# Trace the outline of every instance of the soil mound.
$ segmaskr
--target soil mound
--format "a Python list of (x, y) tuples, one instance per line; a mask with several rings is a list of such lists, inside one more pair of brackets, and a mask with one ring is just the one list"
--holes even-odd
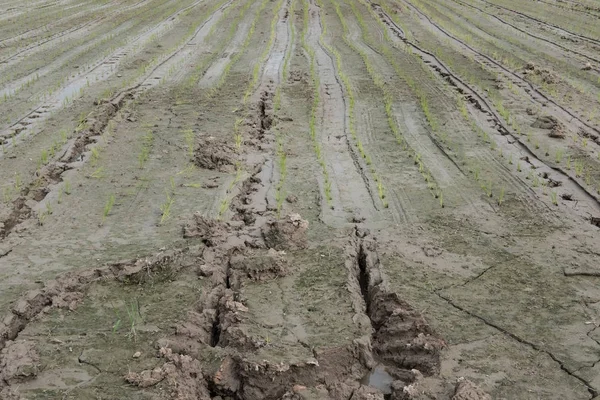
[(564, 125), (557, 120), (554, 116), (549, 116), (539, 116), (536, 120), (531, 126), (535, 128), (542, 129), (550, 130), (549, 136), (555, 138), (565, 138), (565, 130)]
[(232, 171), (236, 160), (235, 152), (235, 148), (224, 140), (211, 137), (200, 139), (199, 145), (194, 152), (194, 164), (202, 168), (213, 170), (218, 170), (224, 172), (228, 172)]
[(267, 222), (262, 228), (262, 234), (267, 247), (277, 250), (285, 250), (306, 248), (308, 245), (307, 239), (308, 221), (302, 219), (300, 215), (293, 213), (282, 219)]
[(451, 400), (491, 400), (491, 396), (482, 390), (472, 382), (468, 380), (463, 378), (459, 378), (456, 387), (454, 395)]

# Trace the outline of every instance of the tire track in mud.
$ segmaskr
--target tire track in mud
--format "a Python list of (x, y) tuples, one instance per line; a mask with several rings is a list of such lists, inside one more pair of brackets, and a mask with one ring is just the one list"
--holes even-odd
[[(569, 53), (572, 53), (593, 62), (600, 63), (600, 59), (594, 57), (576, 50), (560, 44), (557, 42), (532, 33), (529, 31), (504, 20), (497, 15), (488, 12), (478, 7), (459, 0), (453, 0), (455, 3), (472, 8), (488, 16), (497, 20), (502, 24), (509, 26), (516, 30), (525, 34), (531, 37), (549, 44)], [(581, 38), (580, 36), (564, 30), (560, 29), (563, 33), (562, 34), (567, 34), (571, 36), (575, 36)], [(600, 41), (591, 41), (595, 44), (600, 44)], [(588, 41), (591, 39), (582, 39)]]
[(306, 37), (307, 42), (315, 51), (316, 71), (320, 85), (320, 100), (318, 139), (322, 146), (323, 156), (328, 167), (331, 185), (331, 208), (324, 202), (321, 208), (323, 222), (333, 226), (343, 226), (356, 219), (364, 218), (374, 223), (380, 219), (375, 199), (371, 191), (370, 184), (356, 154), (354, 153), (348, 133), (348, 120), (346, 98), (345, 93), (337, 75), (333, 56), (329, 54), (320, 42), (322, 31), (319, 8), (311, 1), (309, 5), (309, 12), (308, 31)]
[(62, 89), (51, 95), (49, 100), (40, 103), (31, 111), (7, 128), (0, 132), (0, 140), (4, 141), (6, 147), (10, 148), (12, 144), (8, 139), (14, 136), (16, 141), (26, 136), (45, 121), (53, 113), (61, 109), (67, 102), (72, 101), (79, 95), (80, 90), (92, 82), (103, 80), (116, 73), (116, 69), (126, 56), (130, 56), (142, 50), (140, 43), (144, 44), (154, 36), (166, 33), (174, 27), (177, 21), (177, 16), (200, 4), (204, 0), (198, 0), (192, 4), (180, 9), (146, 32), (138, 36), (127, 44), (103, 59), (85, 73), (68, 82)]
[[(585, 219), (589, 219), (588, 213), (597, 214), (600, 210), (600, 200), (594, 193), (587, 190), (583, 184), (560, 168), (548, 165), (538, 158), (535, 154), (519, 137), (512, 135), (495, 109), (489, 105), (487, 101), (473, 89), (450, 71), (435, 55), (407, 40), (404, 33), (380, 7), (373, 6), (377, 13), (391, 30), (406, 43), (422, 55), (423, 60), (457, 90), (464, 95), (475, 111), (483, 113), (482, 119), (486, 120), (492, 116), (492, 127), (508, 140), (504, 141), (497, 141), (498, 145), (513, 151), (517, 150), (528, 157), (529, 162), (541, 174), (557, 173), (563, 178), (562, 183), (564, 187), (579, 195), (578, 200), (582, 200), (586, 205), (586, 210), (577, 209), (575, 212)], [(519, 76), (509, 71), (508, 72), (518, 77)], [(466, 45), (473, 52), (477, 52)], [(454, 39), (454, 36), (447, 35)], [(553, 103), (557, 107), (561, 107)]]

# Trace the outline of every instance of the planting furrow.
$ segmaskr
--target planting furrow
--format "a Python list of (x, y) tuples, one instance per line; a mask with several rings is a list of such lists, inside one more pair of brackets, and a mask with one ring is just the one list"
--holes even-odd
[[(533, 38), (547, 43), (569, 53), (572, 53), (585, 59), (593, 62), (600, 63), (600, 59), (567, 46), (561, 44), (554, 40), (548, 39), (542, 36), (533, 33), (528, 30), (519, 27), (501, 18), (497, 15), (486, 11), (476, 6), (459, 0), (452, 0), (456, 3), (465, 6), (470, 7), (500, 22), (501, 24), (506, 25)], [(566, 35), (579, 37), (581, 39), (578, 35), (556, 28), (558, 37)], [(600, 44), (600, 40), (598, 43), (591, 38), (593, 44)], [(587, 40), (591, 39), (583, 39)]]
[[(537, 22), (537, 23), (547, 27), (552, 30), (556, 31), (557, 35), (562, 36), (571, 36), (576, 38), (582, 40), (598, 45), (600, 45), (600, 40), (587, 36), (570, 31), (559, 26), (540, 19), (516, 10), (511, 9), (502, 5), (490, 2), (486, 0), (478, 0), (489, 6), (509, 12), (522, 17), (529, 20)], [(551, 2), (546, 4), (552, 4)], [(473, 7), (471, 4), (468, 5)]]
[(235, 29), (233, 24), (229, 32), (231, 34), (226, 38), (222, 39), (222, 52), (215, 53), (213, 57), (219, 57), (209, 65), (198, 81), (198, 86), (204, 88), (209, 88), (218, 82), (224, 70), (224, 67), (231, 62), (232, 58), (237, 54), (235, 50), (239, 49), (247, 37), (251, 23), (243, 18), (247, 9), (256, 3), (248, 2), (247, 7), (242, 8), (241, 12), (236, 20)]
[(509, 130), (496, 110), (488, 104), (486, 100), (473, 89), (456, 76), (432, 54), (420, 48), (415, 44), (406, 40), (402, 31), (382, 9), (374, 7), (385, 22), (395, 34), (419, 52), (425, 63), (429, 65), (454, 86), (459, 93), (463, 94), (472, 105), (471, 110), (482, 114), (478, 119), (484, 121), (492, 117), (492, 126), (501, 136), (495, 139), (498, 146), (503, 148), (510, 152), (517, 152), (519, 159), (526, 159), (538, 175), (548, 178), (553, 174), (558, 174), (561, 182), (566, 192), (576, 193), (578, 200), (584, 204), (585, 210), (577, 208), (574, 212), (584, 218), (597, 214), (600, 210), (599, 199), (581, 183), (578, 179), (559, 167), (547, 165), (535, 155), (533, 151), (516, 135), (511, 135)]
[[(59, 26), (63, 24), (69, 26), (69, 22), (84, 17), (89, 18), (93, 13), (114, 7), (121, 0), (113, 0), (113, 2), (102, 5), (100, 5), (88, 10), (84, 10), (58, 19), (49, 24), (44, 25), (29, 29), (14, 36), (0, 39), (0, 46), (5, 47), (10, 46), (11, 43), (23, 42), (25, 40), (38, 37), (49, 31), (54, 25)], [(40, 42), (32, 44), (31, 47), (35, 47), (54, 40), (59, 39), (63, 36), (79, 30), (97, 21), (99, 19), (93, 19), (78, 25), (69, 27), (59, 32), (52, 34), (48, 37), (44, 38)], [(25, 49), (17, 51), (16, 56), (29, 48), (27, 46)], [(77, 7), (81, 5), (80, 3)]]
[[(385, 84), (382, 76), (391, 77), (398, 74), (400, 68), (387, 48), (381, 46), (377, 46), (367, 32), (367, 28), (362, 16), (355, 6), (350, 4), (358, 26), (354, 25), (354, 20), (344, 21), (343, 16), (336, 6), (336, 10), (343, 25), (351, 24), (352, 29), (344, 28), (344, 32), (351, 32), (350, 38), (345, 38), (347, 45), (360, 55), (369, 75), (376, 86), (381, 91), (389, 127), (396, 137), (398, 144), (405, 149), (405, 154), (414, 171), (420, 173), (423, 179), (421, 183), (427, 187), (443, 207), (444, 199), (450, 200), (451, 204), (469, 204), (473, 206), (472, 199), (461, 191), (453, 190), (466, 185), (466, 178), (454, 163), (442, 150), (439, 144), (439, 139), (435, 138), (429, 130), (435, 132), (439, 130), (437, 122), (433, 121), (433, 116), (425, 113), (424, 118), (428, 122), (428, 126), (423, 127), (415, 120), (414, 115), (420, 115), (414, 104), (397, 101), (400, 97), (392, 92), (389, 88), (398, 85), (390, 85), (389, 79)], [(425, 94), (420, 92), (416, 95), (423, 103)], [(384, 54), (390, 55), (390, 59), (386, 60)], [(424, 111), (430, 112), (427, 106)], [(390, 66), (389, 61), (395, 63)]]
[(325, 194), (322, 209), (322, 218), (324, 222), (333, 226), (344, 226), (350, 221), (363, 218), (371, 222), (378, 222), (378, 212), (368, 179), (361, 165), (358, 156), (354, 153), (349, 135), (349, 116), (347, 112), (347, 101), (343, 86), (338, 77), (335, 66), (334, 57), (326, 52), (321, 40), (323, 30), (320, 19), (321, 11), (315, 4), (310, 3), (308, 13), (309, 17), (306, 41), (314, 53), (314, 67), (319, 89), (319, 105), (318, 114), (319, 128), (314, 139), (318, 144), (326, 167), (328, 182), (322, 182), (322, 189)]
[(141, 50), (143, 45), (159, 35), (163, 34), (173, 28), (178, 21), (177, 16), (200, 4), (203, 0), (198, 0), (192, 4), (180, 9), (149, 30), (140, 35), (93, 66), (85, 73), (69, 81), (62, 87), (51, 95), (49, 99), (39, 104), (7, 129), (0, 131), (0, 137), (8, 148), (14, 143), (7, 139), (13, 137), (17, 140), (33, 132), (53, 113), (59, 110), (79, 96), (81, 91), (92, 82), (101, 81), (114, 74), (117, 68), (124, 58)]
[(21, 90), (28, 87), (34, 82), (55, 71), (59, 71), (70, 59), (74, 58), (87, 51), (101, 44), (113, 40), (115, 36), (119, 35), (131, 28), (131, 24), (126, 24), (110, 32), (80, 46), (77, 46), (66, 52), (41, 68), (18, 79), (11, 80), (0, 89), (0, 98), (9, 99)]
[(99, 26), (104, 22), (113, 20), (118, 16), (134, 10), (141, 7), (151, 0), (142, 0), (134, 4), (124, 7), (117, 8), (117, 11), (104, 15), (80, 25), (68, 29), (53, 35), (41, 41), (25, 47), (14, 53), (0, 60), (0, 72), (17, 63), (21, 62), (27, 58), (47, 49), (54, 47), (65, 41), (89, 35), (94, 27)]
[(181, 49), (165, 59), (149, 73), (147, 78), (141, 82), (134, 91), (134, 94), (138, 94), (151, 88), (154, 87), (170, 78), (174, 81), (179, 81), (184, 77), (186, 72), (190, 70), (197, 62), (197, 56), (204, 54), (207, 49), (205, 39), (211, 31), (215, 27), (218, 20), (225, 12), (231, 4), (233, 0), (221, 0), (218, 4), (216, 10), (211, 11), (210, 15), (194, 32), (191, 37), (181, 48)]

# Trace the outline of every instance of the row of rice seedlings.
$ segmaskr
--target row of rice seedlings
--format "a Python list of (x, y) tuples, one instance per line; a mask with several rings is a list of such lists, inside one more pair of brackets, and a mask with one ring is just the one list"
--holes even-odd
[[(341, 55), (335, 48), (326, 43), (325, 38), (327, 31), (327, 27), (323, 13), (320, 13), (322, 32), (319, 40), (322, 45), (329, 53), (333, 55), (336, 61), (336, 68), (341, 81), (349, 101), (349, 130), (360, 155), (369, 167), (369, 170), (377, 186), (378, 191), (378, 195), (385, 209), (389, 206), (386, 196), (386, 191), (382, 181), (377, 173), (370, 157), (366, 152), (363, 145), (356, 132), (356, 122), (355, 107), (356, 101), (348, 75), (344, 72)], [(323, 8), (322, 0), (318, 0), (318, 4)], [(347, 27), (345, 27), (344, 37), (346, 37)], [(345, 22), (341, 23), (345, 26)], [(343, 17), (340, 19), (343, 21)]]
[[(212, 52), (212, 55), (202, 58), (194, 70), (189, 76), (187, 80), (187, 86), (191, 88), (196, 85), (208, 66), (218, 57), (232, 40), (239, 28), (240, 23), (248, 9), (254, 4), (254, 0), (248, 0), (244, 4), (236, 18), (230, 23), (228, 32), (226, 37), (220, 40), (220, 45), (218, 49)], [(217, 28), (223, 25), (225, 20), (229, 15), (233, 7), (230, 7), (223, 12), (218, 20), (211, 28), (209, 32), (204, 39), (205, 44), (209, 42), (215, 34)]]
[[(348, 29), (339, 5), (335, 0), (332, 0), (339, 18), (343, 26), (344, 36), (343, 38), (347, 45), (361, 57), (369, 75), (374, 84), (383, 93), (384, 107), (387, 121), (390, 128), (396, 139), (397, 143), (401, 145), (406, 152), (407, 150), (414, 160), (427, 184), (428, 188), (435, 197), (440, 199), (440, 203), (443, 207), (443, 195), (441, 190), (435, 181), (430, 171), (424, 165), (418, 154), (408, 146), (393, 115), (393, 95), (388, 84), (385, 83), (383, 79), (375, 70), (367, 54), (350, 40), (347, 37)], [(363, 40), (368, 45), (374, 47), (378, 45), (369, 37), (365, 22), (362, 16), (358, 11), (354, 3), (350, 3), (354, 15), (358, 22)]]
[(254, 89), (258, 82), (260, 70), (262, 66), (266, 61), (269, 54), (270, 50), (273, 45), (275, 41), (276, 33), (276, 27), (279, 17), (279, 12), (283, 3), (283, 0), (279, 0), (276, 5), (273, 11), (274, 14), (270, 26), (270, 35), (266, 46), (257, 63), (255, 63), (253, 70), (253, 74), (251, 82), (250, 82), (244, 95), (243, 102), (245, 104), (250, 95), (254, 92)]
[[(265, 8), (269, 0), (262, 0), (260, 7), (255, 11), (254, 18), (249, 31), (244, 41), (240, 47), (238, 51), (228, 62), (223, 68), (220, 79), (217, 83), (211, 90), (207, 92), (207, 97), (210, 98), (216, 94), (226, 81), (230, 71), (233, 66), (241, 57), (252, 40), (253, 39), (257, 24), (260, 18), (261, 13)], [(254, 72), (254, 76), (258, 79), (258, 72)]]
[[(276, 129), (277, 153), (278, 160), (279, 180), (276, 186), (276, 191), (275, 195), (277, 207), (277, 214), (280, 215), (285, 197), (284, 184), (287, 174), (287, 155), (284, 146), (284, 139), (279, 129)], [(292, 0), (289, 10), (289, 16), (288, 20), (290, 35), (289, 45), (284, 57), (282, 71), (282, 80), (276, 89), (274, 101), (274, 106), (275, 112), (279, 112), (281, 107), (281, 94), (283, 83), (284, 85), (289, 76), (289, 64), (295, 39), (295, 29), (293, 21), (295, 2), (296, 1)]]
[(303, 3), (303, 30), (301, 34), (301, 43), (303, 48), (308, 56), (309, 61), (310, 79), (312, 83), (313, 91), (313, 100), (310, 111), (309, 124), (309, 134), (311, 138), (316, 157), (318, 162), (321, 167), (324, 181), (324, 192), (327, 203), (331, 206), (332, 201), (331, 182), (325, 161), (322, 149), (317, 137), (316, 124), (317, 126), (317, 113), (320, 103), (320, 80), (316, 71), (316, 66), (315, 53), (314, 49), (307, 44), (306, 39), (306, 34), (308, 30), (309, 11), (308, 10), (308, 0)]

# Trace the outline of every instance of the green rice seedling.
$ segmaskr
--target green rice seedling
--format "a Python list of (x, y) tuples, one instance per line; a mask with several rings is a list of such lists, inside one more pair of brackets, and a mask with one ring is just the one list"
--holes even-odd
[(97, 147), (93, 147), (91, 150), (91, 164), (92, 166), (96, 166), (98, 162), (99, 158), (99, 150)]
[(141, 316), (139, 308), (139, 302), (136, 300), (130, 302), (126, 309), (129, 323), (129, 331), (127, 337), (137, 343), (137, 326), (143, 322)]
[(512, 154), (510, 154), (508, 163), (510, 164), (508, 165), (512, 165), (513, 163), (512, 158)]
[(480, 173), (480, 168), (478, 165), (476, 168), (475, 166), (474, 172), (474, 176), (476, 181), (479, 181)]
[(49, 202), (46, 202), (46, 213), (49, 215), (51, 215), (53, 212), (51, 205)]
[(539, 149), (540, 147), (539, 141), (536, 139), (534, 143), (535, 149)]
[(89, 176), (92, 178), (97, 179), (101, 179), (105, 177), (105, 174), (104, 167), (99, 167)]
[(16, 137), (14, 134), (11, 138), (11, 140), (13, 148), (17, 147)]
[(191, 129), (187, 129), (183, 131), (184, 135), (184, 139), (186, 144), (188, 155), (191, 159), (193, 157), (194, 147), (194, 140), (195, 136), (193, 130)]
[(65, 180), (64, 191), (67, 195), (70, 195), (71, 193), (71, 184), (69, 180)]
[(569, 156), (567, 157), (566, 166), (567, 170), (570, 170), (571, 168), (571, 157)]
[(3, 201), (7, 204), (9, 204), (11, 202), (12, 196), (11, 191), (11, 187), (9, 186), (7, 186), (3, 188)]
[(227, 210), (229, 206), (229, 200), (226, 198), (224, 198), (220, 203), (219, 211), (218, 215), (218, 219), (221, 219)]
[(556, 206), (558, 205), (557, 196), (557, 195), (556, 191), (552, 191), (550, 194), (552, 203), (553, 204)]
[(583, 161), (579, 160), (577, 161), (575, 161), (574, 166), (576, 177), (580, 177), (583, 175), (584, 167)]
[(540, 181), (538, 176), (536, 176), (538, 175), (534, 176), (533, 185), (533, 187), (538, 187), (540, 185)]
[(560, 163), (562, 160), (564, 151), (562, 150), (564, 149), (557, 149), (555, 155), (555, 160), (557, 164), (561, 164)]
[(110, 213), (114, 204), (115, 200), (115, 198), (114, 194), (111, 194), (108, 199), (103, 209), (102, 220), (101, 225), (103, 225), (106, 219)]
[(60, 132), (61, 142), (63, 145), (67, 143), (68, 139), (67, 131), (65, 130), (61, 130)]
[(498, 197), (498, 205), (501, 206), (504, 200), (505, 193), (505, 189), (503, 186), (500, 191), (500, 193)]
[(440, 190), (438, 195), (439, 201), (439, 203), (441, 208), (444, 208), (444, 201), (443, 194)]
[(38, 219), (38, 224), (41, 226), (43, 226), (47, 218), (47, 214), (44, 212), (42, 213), (38, 213), (37, 217)]
[(522, 171), (521, 168), (520, 162), (517, 162), (517, 171), (520, 172)]
[(48, 157), (49, 155), (47, 150), (42, 150), (40, 158), (40, 161), (41, 165), (46, 165), (48, 162)]
[(491, 178), (488, 182), (487, 188), (487, 192), (488, 196), (489, 197), (491, 198), (493, 194), (492, 187), (492, 183)]
[(172, 196), (167, 193), (165, 202), (160, 206), (161, 215), (161, 219), (160, 220), (159, 225), (163, 225), (170, 217), (171, 212), (171, 208), (174, 202), (174, 200), (173, 196)]
[(17, 173), (16, 172), (15, 177), (14, 187), (16, 191), (20, 191), (22, 184), (21, 177), (19, 173)]
[(589, 169), (585, 172), (585, 182), (588, 186), (591, 185), (591, 173)]

